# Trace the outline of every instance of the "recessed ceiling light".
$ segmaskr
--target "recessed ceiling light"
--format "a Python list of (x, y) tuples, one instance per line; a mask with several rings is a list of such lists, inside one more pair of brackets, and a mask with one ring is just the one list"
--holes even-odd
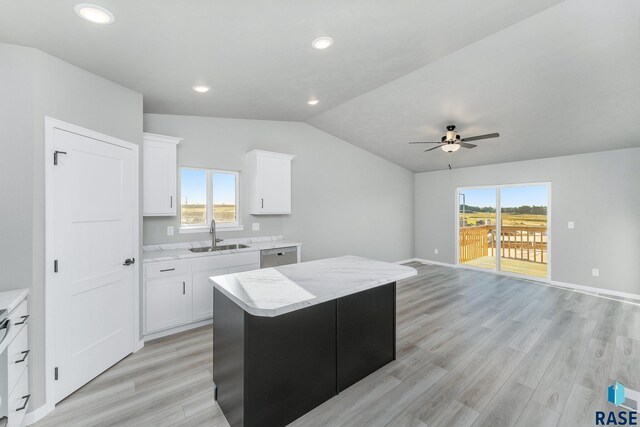
[(106, 9), (102, 7), (96, 5), (85, 3), (81, 3), (74, 6), (74, 10), (76, 14), (85, 19), (91, 22), (99, 24), (109, 24), (113, 23), (115, 19), (113, 14)]
[(191, 88), (195, 91), (201, 93), (205, 93), (211, 90), (211, 89), (209, 86), (205, 85), (195, 85)]
[(325, 49), (329, 47), (333, 44), (333, 40), (331, 37), (323, 36), (325, 37), (320, 37), (315, 39), (312, 43), (312, 47), (316, 49), (321, 50)]
[(320, 102), (319, 101), (318, 99), (311, 99), (306, 102), (310, 105), (316, 105)]

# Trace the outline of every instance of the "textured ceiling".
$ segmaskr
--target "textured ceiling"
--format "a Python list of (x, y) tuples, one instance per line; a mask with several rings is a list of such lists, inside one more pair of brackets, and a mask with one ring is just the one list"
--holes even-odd
[[(0, 0), (0, 41), (35, 47), (80, 67), (142, 93), (146, 112), (243, 118), (303, 121), (421, 67), (456, 50), (516, 23), (558, 2), (554, 0), (519, 1), (507, 0), (484, 0), (479, 8), (477, 0), (348, 0), (283, 0), (275, 1), (253, 0), (232, 1), (224, 0), (94, 0), (117, 16), (114, 24), (102, 26), (83, 21), (72, 10), (78, 0)], [(334, 46), (325, 51), (313, 50), (310, 45), (313, 38), (327, 34), (335, 39)], [(202, 96), (190, 90), (195, 83), (206, 83), (214, 89)], [(312, 108), (305, 103), (313, 95), (321, 102)]]
[[(459, 50), (430, 64), (311, 119), (310, 124), (414, 171), (445, 170), (450, 162), (454, 168), (640, 146), (640, 2), (633, 0), (568, 0), (515, 25)], [(424, 149), (433, 145), (407, 145), (412, 140), (438, 141), (448, 124), (455, 124), (462, 137), (499, 131), (501, 138), (479, 141), (477, 148), (448, 154), (438, 149), (425, 154)]]
[[(324, 1), (283, 0), (272, 2), (246, 0), (239, 2), (211, 0), (96, 0), (115, 14), (116, 23), (102, 27), (79, 19), (72, 10), (76, 1), (0, 0), (0, 41), (34, 47), (144, 94), (145, 112), (242, 118), (304, 121), (415, 172), (478, 165), (589, 152), (640, 145), (640, 3), (636, 0), (540, 0), (536, 1), (476, 0)], [(462, 136), (500, 131), (501, 139), (480, 141), (477, 148), (448, 155), (440, 150), (424, 153), (424, 147), (406, 144), (411, 140), (438, 140), (448, 124), (456, 124)], [(334, 46), (322, 52), (310, 48), (310, 41), (323, 34), (335, 38)], [(206, 83), (214, 89), (206, 95), (196, 94), (189, 88), (196, 83)], [(312, 96), (321, 101), (313, 107), (305, 103)]]

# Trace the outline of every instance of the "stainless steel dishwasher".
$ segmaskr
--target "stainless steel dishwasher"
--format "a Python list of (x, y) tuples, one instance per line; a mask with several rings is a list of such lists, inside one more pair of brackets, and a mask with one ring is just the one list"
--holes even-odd
[(297, 246), (290, 247), (280, 248), (275, 249), (261, 250), (261, 262), (260, 264), (261, 268), (266, 268), (273, 267), (290, 264), (297, 263)]

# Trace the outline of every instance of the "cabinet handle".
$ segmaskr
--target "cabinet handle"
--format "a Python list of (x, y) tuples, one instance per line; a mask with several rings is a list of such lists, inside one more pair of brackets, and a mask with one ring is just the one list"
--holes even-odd
[(173, 196), (170, 196), (170, 208), (174, 207), (173, 206)]
[(15, 361), (16, 364), (24, 362), (27, 358), (27, 357), (30, 352), (30, 350), (27, 350), (20, 353), (23, 355), (22, 359), (18, 360)]
[(174, 268), (170, 268), (168, 269), (161, 269), (160, 272), (166, 272), (173, 271), (176, 269)]
[(21, 411), (25, 409), (26, 409), (28, 403), (30, 399), (30, 394), (27, 395), (22, 397), (22, 399), (26, 399), (21, 407), (17, 408), (16, 407), (16, 412)]
[(264, 208), (264, 200), (265, 199), (261, 198), (261, 208)]
[(184, 281), (182, 282), (183, 284), (183, 295), (187, 294), (186, 293), (186, 285)]
[(22, 321), (14, 324), (16, 326), (25, 324), (30, 316), (31, 315), (23, 315), (25, 316), (21, 316)]

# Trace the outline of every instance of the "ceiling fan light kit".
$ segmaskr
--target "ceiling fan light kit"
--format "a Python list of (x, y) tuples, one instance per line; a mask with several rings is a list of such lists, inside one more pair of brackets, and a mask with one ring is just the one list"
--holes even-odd
[(466, 138), (462, 138), (455, 130), (455, 125), (448, 125), (446, 134), (442, 136), (440, 142), (424, 141), (419, 141), (409, 142), (409, 144), (439, 144), (435, 147), (425, 150), (425, 152), (434, 150), (440, 147), (444, 152), (452, 153), (458, 150), (462, 147), (468, 149), (474, 148), (478, 145), (467, 143), (470, 141), (475, 141), (485, 139), (496, 138), (500, 136), (499, 133), (494, 133), (475, 136)]

